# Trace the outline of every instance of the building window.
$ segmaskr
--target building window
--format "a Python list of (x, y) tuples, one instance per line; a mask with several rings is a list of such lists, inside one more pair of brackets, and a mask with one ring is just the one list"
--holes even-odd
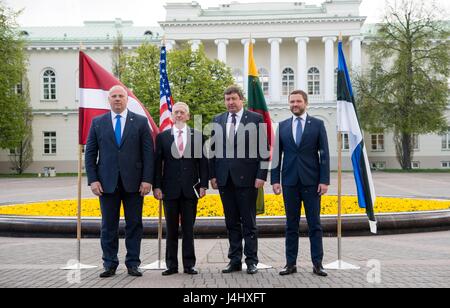
[(56, 92), (56, 76), (55, 71), (51, 69), (48, 69), (44, 71), (42, 78), (43, 92), (43, 97), (42, 95), (43, 100), (55, 100), (57, 99)]
[(371, 165), (372, 169), (375, 170), (385, 170), (386, 168), (386, 162), (373, 162)]
[(269, 87), (270, 89), (269, 82), (270, 78), (269, 74), (267, 70), (263, 68), (262, 68), (257, 72), (259, 73), (259, 77), (262, 87), (265, 97), (269, 95)]
[(441, 167), (445, 169), (450, 169), (450, 161), (445, 161), (447, 162), (441, 162)]
[(349, 139), (349, 134), (347, 133), (343, 133), (342, 136), (342, 150), (344, 151), (348, 151), (350, 150)]
[(309, 69), (308, 74), (308, 94), (311, 95), (320, 95), (320, 72), (318, 68), (314, 67), (313, 67)]
[(416, 151), (420, 150), (420, 140), (419, 135), (415, 134), (414, 133), (412, 137), (413, 141), (412, 139), (413, 145), (413, 150)]
[(242, 90), (244, 87), (244, 80), (242, 71), (239, 69), (235, 69), (233, 72), (233, 77), (235, 81), (236, 85), (240, 86)]
[(420, 162), (414, 161), (416, 162), (413, 162), (411, 163), (412, 167), (412, 169), (420, 169)]
[(18, 149), (10, 149), (9, 152), (10, 157), (11, 156), (15, 156), (18, 155), (17, 150)]
[(445, 150), (450, 150), (450, 127), (447, 132), (447, 134), (442, 135), (442, 149)]
[(57, 153), (56, 136), (56, 132), (44, 132), (44, 154), (49, 155), (54, 155)]
[(371, 137), (371, 148), (373, 152), (385, 151), (384, 140), (384, 134), (372, 134)]
[(23, 93), (23, 87), (22, 83), (18, 83), (14, 88), (14, 93), (17, 95), (22, 95)]
[(287, 68), (283, 70), (282, 75), (282, 88), (283, 94), (284, 96), (288, 96), (291, 92), (295, 90), (295, 77), (294, 70), (291, 68)]

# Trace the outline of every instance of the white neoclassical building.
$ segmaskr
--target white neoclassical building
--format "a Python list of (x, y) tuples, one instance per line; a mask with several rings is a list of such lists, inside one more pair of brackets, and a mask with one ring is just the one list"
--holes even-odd
[[(329, 136), (333, 170), (337, 167), (336, 98), (337, 40), (341, 32), (348, 64), (354, 72), (368, 66), (367, 50), (375, 27), (364, 23), (367, 18), (359, 15), (360, 0), (327, 0), (321, 5), (307, 5), (300, 2), (243, 4), (235, 2), (214, 8), (203, 8), (196, 2), (166, 4), (167, 17), (158, 27), (135, 27), (132, 22), (118, 19), (110, 22), (87, 22), (81, 27), (70, 27), (24, 28), (24, 33), (27, 37), (29, 62), (28, 75), (33, 112), (34, 162), (26, 172), (43, 172), (44, 168), (52, 168), (59, 172), (73, 172), (77, 171), (78, 97), (78, 52), (81, 41), (86, 52), (107, 69), (112, 70), (112, 49), (118, 30), (123, 34), (125, 47), (131, 52), (145, 41), (159, 45), (164, 34), (169, 51), (188, 42), (195, 51), (201, 44), (209, 58), (221, 60), (231, 68), (236, 82), (246, 89), (248, 49), (251, 38), (255, 44), (255, 57), (273, 121), (278, 122), (290, 116), (287, 99), (288, 94), (295, 89), (303, 89), (309, 93), (310, 101), (309, 113), (325, 121)], [(416, 136), (416, 143), (413, 167), (425, 169), (450, 169), (450, 129), (446, 135)], [(369, 160), (374, 168), (399, 169), (392, 133), (374, 134), (365, 131)], [(10, 172), (9, 151), (4, 151), (0, 156), (0, 172)], [(351, 168), (348, 150), (348, 142), (344, 142), (344, 167)], [(450, 105), (446, 115), (450, 124)]]

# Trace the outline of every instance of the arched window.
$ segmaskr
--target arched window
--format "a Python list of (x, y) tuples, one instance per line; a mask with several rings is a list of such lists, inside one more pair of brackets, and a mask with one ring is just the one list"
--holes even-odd
[(295, 77), (294, 70), (291, 68), (287, 68), (283, 70), (282, 75), (282, 91), (284, 96), (286, 96), (290, 94), (291, 92), (295, 90)]
[(320, 95), (320, 72), (318, 68), (314, 67), (313, 67), (308, 70), (308, 94), (311, 95)]
[(235, 81), (236, 85), (240, 86), (242, 90), (244, 87), (244, 80), (242, 71), (239, 69), (235, 69), (233, 72), (233, 77)]
[(270, 77), (268, 72), (265, 68), (261, 68), (258, 72), (260, 81), (261, 83), (264, 94), (264, 95), (268, 96), (269, 94), (269, 83)]
[(42, 99), (45, 100), (55, 100), (57, 99), (56, 92), (56, 74), (54, 70), (52, 69), (45, 69), (42, 75), (42, 90), (43, 90), (42, 94)]

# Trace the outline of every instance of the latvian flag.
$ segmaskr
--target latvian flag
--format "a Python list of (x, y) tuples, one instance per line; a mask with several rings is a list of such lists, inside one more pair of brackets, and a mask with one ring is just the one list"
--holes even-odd
[(172, 109), (174, 103), (172, 95), (168, 78), (167, 67), (167, 51), (164, 45), (161, 47), (160, 64), (160, 130), (161, 132), (166, 130), (171, 129), (173, 124), (171, 119)]
[(79, 144), (84, 145), (86, 144), (91, 124), (94, 118), (110, 111), (110, 107), (108, 100), (109, 90), (116, 85), (121, 85), (127, 90), (129, 98), (128, 103), (128, 109), (132, 112), (147, 117), (154, 141), (159, 131), (150, 114), (132, 92), (128, 89), (116, 78), (83, 52), (80, 51), (79, 62), (80, 105), (79, 112)]
[(342, 41), (340, 41), (338, 47), (338, 56), (339, 62), (338, 73), (337, 92), (338, 100), (337, 104), (338, 110), (338, 131), (341, 133), (349, 133), (349, 142), (354, 173), (357, 189), (359, 206), (366, 209), (366, 212), (369, 218), (371, 232), (377, 234), (377, 224), (374, 213), (374, 207), (376, 199), (375, 191), (371, 172), (366, 149), (362, 132), (357, 115), (357, 111), (350, 79), (342, 46)]

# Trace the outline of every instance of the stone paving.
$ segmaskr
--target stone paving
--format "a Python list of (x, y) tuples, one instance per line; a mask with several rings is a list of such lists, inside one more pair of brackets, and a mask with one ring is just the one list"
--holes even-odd
[[(226, 275), (221, 273), (221, 269), (227, 264), (228, 241), (223, 239), (196, 241), (199, 275), (191, 276), (180, 274), (163, 278), (160, 271), (146, 271), (143, 278), (131, 278), (126, 273), (126, 269), (122, 264), (114, 278), (103, 280), (97, 277), (101, 270), (101, 252), (99, 240), (82, 240), (82, 262), (87, 264), (100, 266), (96, 269), (79, 272), (66, 272), (58, 269), (74, 258), (76, 251), (76, 241), (59, 239), (28, 239), (0, 238), (0, 288), (33, 287), (44, 288), (171, 288), (340, 288), (421, 287), (450, 287), (450, 232), (422, 233), (421, 234), (344, 238), (343, 243), (344, 261), (360, 266), (361, 270), (349, 271), (329, 271), (329, 278), (320, 278), (313, 275), (310, 263), (309, 244), (306, 238), (301, 239), (298, 274), (282, 278), (278, 273), (284, 265), (284, 239), (261, 239), (259, 246), (260, 262), (275, 267), (268, 270), (262, 270), (252, 277), (243, 272)], [(157, 259), (157, 240), (145, 240), (142, 247), (143, 265), (151, 263)], [(325, 250), (325, 265), (337, 259), (337, 239), (327, 238), (324, 240)], [(124, 261), (124, 243), (121, 239), (121, 260)]]

